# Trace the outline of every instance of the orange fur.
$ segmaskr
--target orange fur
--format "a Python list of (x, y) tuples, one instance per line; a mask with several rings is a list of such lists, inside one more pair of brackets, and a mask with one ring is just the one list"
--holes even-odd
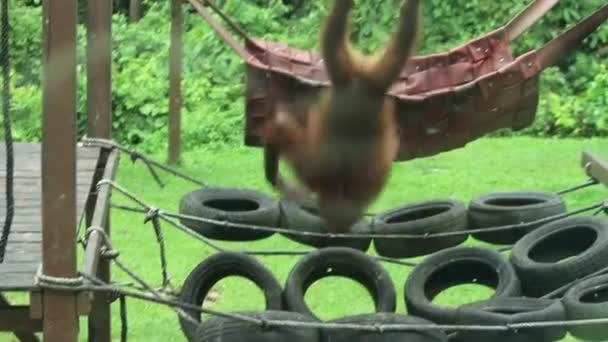
[(412, 52), (418, 30), (419, 0), (409, 0), (403, 4), (398, 27), (383, 53), (375, 57), (363, 56), (353, 49), (348, 39), (347, 17), (352, 5), (352, 0), (337, 0), (321, 34), (321, 49), (328, 74), (333, 84), (321, 93), (319, 102), (309, 110), (306, 124), (302, 124), (284, 107), (278, 104), (274, 117), (264, 128), (262, 135), (265, 139), (266, 177), (285, 197), (301, 199), (304, 195), (302, 191), (286, 183), (277, 173), (279, 156), (285, 158), (292, 167), (297, 178), (312, 192), (316, 194), (320, 214), (327, 222), (330, 230), (337, 232), (345, 232), (361, 217), (368, 206), (381, 192), (387, 180), (398, 149), (399, 142), (396, 127), (394, 102), (385, 95), (387, 90), (397, 79)]

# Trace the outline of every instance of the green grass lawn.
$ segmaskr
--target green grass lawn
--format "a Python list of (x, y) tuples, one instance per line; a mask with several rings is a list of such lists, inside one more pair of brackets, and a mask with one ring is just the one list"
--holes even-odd
[[(583, 149), (589, 149), (605, 156), (608, 139), (570, 140), (511, 138), (507, 139), (481, 139), (461, 149), (422, 159), (396, 164), (387, 187), (370, 210), (375, 212), (416, 201), (440, 198), (454, 198), (466, 201), (483, 192), (503, 190), (541, 190), (554, 191), (586, 181), (586, 177), (580, 166), (580, 157)], [(212, 152), (193, 152), (184, 154), (182, 170), (212, 185), (250, 188), (271, 192), (263, 178), (261, 150), (241, 147)], [(113, 210), (112, 215), (112, 239), (123, 260), (151, 283), (160, 284), (161, 276), (158, 250), (152, 226), (143, 224), (143, 215)], [(363, 288), (349, 280), (337, 278), (322, 280), (314, 284), (305, 298), (315, 313), (324, 319), (373, 311), (373, 303)], [(142, 198), (148, 203), (168, 211), (176, 212), (181, 195), (198, 187), (188, 182), (162, 173), (165, 189), (159, 188), (141, 163), (132, 164), (125, 155), (120, 165), (117, 182)], [(128, 300), (129, 336), (130, 341), (184, 341), (175, 312), (164, 306), (135, 300)], [(189, 236), (165, 224), (164, 231), (167, 247), (169, 269), (173, 284), (179, 286), (193, 267), (208, 256), (212, 250)], [(230, 278), (218, 283), (218, 300), (210, 306), (220, 310), (251, 310), (264, 308), (262, 294), (250, 282), (237, 278)], [(450, 289), (441, 294), (434, 302), (452, 306), (486, 298), (491, 293), (487, 289), (471, 285)], [(245, 244), (225, 243), (220, 245), (237, 249), (277, 250), (309, 248), (276, 235), (268, 239)], [(572, 209), (594, 203), (607, 197), (608, 193), (601, 185), (566, 195), (568, 207)], [(280, 282), (284, 282), (297, 257), (276, 256), (259, 258), (261, 262), (272, 270)], [(404, 313), (403, 288), (410, 268), (391, 264), (384, 264), (391, 274), (398, 294), (397, 312)], [(113, 306), (113, 338), (119, 340), (118, 303)], [(113, 203), (132, 204), (129, 200), (115, 192)], [(125, 275), (114, 268), (113, 279), (128, 279)], [(86, 340), (86, 320), (81, 320), (82, 341)], [(0, 341), (12, 340), (6, 334), (0, 335)], [(470, 238), (465, 244), (480, 244)], [(158, 160), (164, 160), (164, 156), (154, 156)], [(570, 337), (564, 341), (576, 341)]]

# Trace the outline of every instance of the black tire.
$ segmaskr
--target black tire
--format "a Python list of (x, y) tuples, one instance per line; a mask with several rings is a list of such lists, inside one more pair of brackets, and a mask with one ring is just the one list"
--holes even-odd
[[(288, 327), (263, 327), (254, 323), (245, 322), (230, 318), (222, 317), (214, 317), (203, 322), (196, 332), (196, 337), (193, 341), (200, 342), (314, 342), (321, 341), (321, 330), (316, 328)], [(259, 312), (234, 312), (241, 315), (265, 320), (282, 321), (315, 322), (313, 318), (299, 313), (282, 311), (261, 311)]]
[[(426, 234), (461, 231), (467, 228), (467, 211), (463, 202), (449, 199), (419, 202), (403, 207), (387, 211), (376, 216), (373, 230), (375, 234), (399, 234), (418, 235), (422, 237)], [(393, 239), (395, 238), (374, 238), (375, 248), (378, 254), (386, 257), (401, 258), (421, 256), (461, 244), (468, 238), (468, 233), (454, 236), (438, 237)]]
[[(181, 198), (179, 214), (221, 221), (227, 221), (236, 223), (270, 227), (275, 227), (279, 226), (280, 212), (277, 200), (263, 193), (251, 190), (230, 188), (206, 187), (186, 194)], [(187, 219), (181, 219), (182, 223), (200, 234), (211, 239), (231, 241), (249, 241), (267, 238), (275, 233), (271, 231), (247, 229), (243, 228), (227, 227), (220, 224), (196, 221)]]
[[(396, 341), (419, 342), (447, 342), (448, 338), (442, 331), (436, 330), (387, 331), (381, 332), (359, 331), (348, 329), (339, 330), (335, 329), (328, 329), (324, 331), (324, 341), (329, 342), (353, 342), (357, 341), (374, 342), (391, 342)], [(413, 316), (390, 313), (373, 313), (346, 317), (331, 321), (330, 323), (351, 324), (356, 324), (368, 326), (381, 325), (410, 324), (429, 325), (434, 324), (427, 320)]]
[(510, 259), (516, 270), (522, 283), (523, 294), (532, 297), (541, 296), (571, 282), (604, 268), (608, 259), (608, 220), (597, 217), (572, 217), (550, 223), (532, 232), (525, 236), (515, 244), (510, 255)]
[[(500, 297), (461, 306), (458, 310), (458, 324), (467, 325), (504, 325), (516, 323), (552, 321), (563, 321), (567, 319), (564, 307), (560, 300), (514, 297)], [(567, 333), (565, 326), (553, 327), (532, 328), (504, 331), (458, 331), (458, 340), (467, 341), (517, 342), (549, 342), (561, 340)]]
[(458, 312), (456, 308), (440, 306), (431, 302), (439, 293), (448, 288), (462, 284), (473, 283), (484, 285), (493, 288), (496, 292), (489, 298), (512, 296), (518, 296), (521, 291), (520, 284), (514, 269), (510, 263), (497, 251), (473, 247), (454, 247), (436, 253), (428, 257), (414, 268), (407, 280), (405, 286), (405, 303), (409, 314), (424, 318), (439, 324), (454, 324), (457, 320)]
[[(487, 228), (531, 222), (556, 215), (566, 213), (566, 205), (563, 199), (555, 193), (543, 192), (525, 192), (497, 192), (480, 195), (471, 201), (468, 208), (470, 229), (478, 229)], [(528, 233), (540, 227), (543, 224), (536, 224), (521, 228), (472, 234), (475, 239), (495, 244), (513, 244)]]
[(366, 288), (372, 297), (377, 312), (394, 312), (396, 307), (396, 292), (390, 276), (386, 270), (374, 259), (362, 252), (354, 249), (342, 247), (328, 247), (307, 254), (298, 261), (289, 274), (284, 289), (284, 302), (286, 309), (309, 315), (318, 319), (306, 304), (304, 299), (306, 291), (315, 281), (328, 276), (341, 276), (349, 278), (358, 282)]
[[(366, 252), (371, 244), (371, 237), (354, 237), (358, 234), (372, 234), (372, 225), (367, 220), (361, 220), (351, 227), (350, 233), (353, 237), (346, 237), (312, 236), (284, 233), (280, 234), (291, 240), (310, 246), (318, 248), (333, 247), (348, 247)], [(329, 233), (326, 222), (319, 216), (317, 207), (313, 205), (302, 205), (288, 201), (281, 201), (282, 223), (281, 225), (285, 228), (293, 231), (297, 231), (319, 233)]]
[[(200, 263), (190, 272), (183, 285), (180, 292), (179, 300), (200, 307), (211, 288), (222, 279), (231, 276), (241, 276), (251, 281), (264, 292), (266, 310), (282, 310), (282, 289), (280, 284), (268, 269), (254, 258), (244, 253), (230, 252), (219, 252), (209, 257)], [(193, 323), (180, 316), (179, 318), (180, 326), (186, 337), (190, 338), (197, 328)], [(202, 320), (199, 312), (192, 310), (183, 310), (198, 321)]]
[[(583, 281), (571, 288), (562, 299), (565, 307), (568, 320), (595, 319), (604, 319), (608, 318), (608, 275), (600, 275), (602, 276), (593, 277)], [(596, 325), (584, 326), (571, 326), (568, 328), (571, 335), (586, 341), (606, 341), (608, 338), (608, 324)]]

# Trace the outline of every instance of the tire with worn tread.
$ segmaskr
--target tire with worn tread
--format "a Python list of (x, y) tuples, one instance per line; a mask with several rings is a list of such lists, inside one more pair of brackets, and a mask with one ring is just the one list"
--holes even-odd
[[(244, 253), (232, 252), (219, 252), (210, 256), (196, 266), (190, 273), (184, 282), (179, 295), (179, 300), (193, 305), (201, 306), (208, 293), (214, 285), (223, 279), (230, 276), (239, 276), (247, 279), (251, 281), (261, 289), (264, 295), (266, 310), (282, 310), (283, 306), (282, 301), (282, 289), (280, 284), (271, 272), (254, 258)], [(179, 318), (180, 326), (186, 337), (190, 339), (196, 331), (196, 325), (181, 316)], [(197, 320), (201, 321), (201, 316), (199, 312), (185, 309), (184, 311)]]
[[(289, 327), (265, 327), (252, 323), (224, 317), (214, 317), (203, 322), (196, 332), (196, 336), (192, 341), (201, 342), (314, 342), (321, 341), (321, 329), (313, 328)], [(300, 313), (283, 311), (260, 311), (258, 312), (234, 312), (241, 315), (254, 318), (266, 320), (281, 321), (314, 322), (316, 321), (309, 316)]]
[[(333, 247), (348, 247), (366, 252), (371, 244), (371, 237), (356, 237), (357, 234), (372, 234), (372, 224), (366, 220), (361, 220), (353, 225), (348, 233), (354, 236), (352, 237), (308, 236), (281, 232), (280, 234), (291, 240), (310, 246), (318, 248)], [(295, 231), (318, 233), (330, 233), (326, 223), (319, 215), (316, 206), (312, 205), (302, 205), (289, 201), (281, 201), (281, 224), (284, 228)]]
[[(599, 319), (608, 319), (608, 275), (605, 274), (582, 281), (568, 290), (562, 300), (565, 307), (568, 320)], [(571, 335), (580, 339), (587, 341), (606, 341), (608, 338), (608, 324), (600, 325), (578, 326), (571, 326), (568, 328)]]
[[(280, 216), (279, 204), (277, 200), (263, 193), (257, 191), (246, 189), (215, 187), (205, 187), (188, 193), (181, 198), (179, 214), (198, 217), (220, 221), (226, 221), (235, 223), (269, 227), (278, 227)], [(243, 228), (228, 227), (218, 224), (182, 218), (180, 220), (183, 224), (204, 236), (213, 239), (231, 241), (247, 241), (263, 239), (274, 235), (273, 231), (247, 229)]]
[(397, 234), (420, 235), (420, 238), (374, 238), (375, 248), (379, 255), (395, 258), (405, 258), (426, 255), (441, 250), (459, 245), (468, 239), (468, 234), (450, 236), (421, 238), (427, 234), (460, 231), (467, 229), (467, 212), (465, 204), (459, 200), (447, 199), (440, 199), (415, 203), (381, 213), (376, 216), (373, 229), (375, 234)]
[(454, 247), (436, 253), (428, 257), (415, 267), (409, 276), (405, 284), (405, 302), (408, 313), (431, 321), (440, 324), (454, 324), (458, 317), (458, 310), (455, 308), (440, 306), (431, 302), (441, 292), (451, 287), (463, 284), (472, 283), (484, 285), (493, 288), (496, 292), (489, 298), (512, 296), (518, 296), (521, 292), (519, 280), (513, 267), (499, 252), (493, 250), (474, 247)]
[[(562, 197), (554, 193), (544, 192), (518, 191), (520, 192), (494, 192), (481, 195), (473, 199), (468, 206), (469, 224), (471, 229), (480, 229), (531, 222), (556, 215), (566, 213), (566, 205)], [(541, 226), (541, 223), (521, 228), (471, 234), (478, 240), (496, 244), (513, 244), (525, 235)]]
[(307, 290), (313, 283), (322, 278), (330, 276), (340, 276), (349, 278), (363, 285), (372, 296), (377, 312), (394, 312), (396, 308), (396, 294), (394, 285), (389, 274), (379, 262), (362, 252), (354, 249), (343, 247), (328, 247), (308, 253), (300, 259), (292, 269), (287, 278), (284, 288), (284, 304), (286, 309), (302, 313), (317, 318), (307, 305), (304, 298)]
[[(458, 310), (458, 324), (467, 325), (502, 325), (529, 322), (564, 321), (566, 317), (564, 306), (560, 300), (554, 299), (545, 299), (518, 297), (499, 297), (461, 306)], [(567, 331), (565, 327), (542, 327), (504, 331), (459, 331), (457, 340), (466, 341), (518, 342), (547, 342), (558, 341), (565, 337)]]
[(515, 244), (510, 255), (510, 259), (515, 268), (522, 283), (523, 294), (532, 297), (538, 297), (548, 293), (560, 287), (604, 268), (608, 259), (608, 220), (599, 217), (587, 216), (578, 216), (564, 219), (547, 224), (525, 236)]
[[(324, 342), (353, 342), (357, 341), (374, 342), (391, 342), (396, 341), (419, 342), (447, 342), (448, 338), (442, 331), (436, 330), (387, 331), (381, 333), (377, 332), (348, 330), (350, 329), (338, 330), (329, 329), (324, 332)], [(330, 321), (330, 323), (349, 324), (357, 324), (366, 326), (406, 324), (430, 325), (434, 324), (427, 320), (414, 316), (391, 313), (375, 313), (371, 314), (365, 314), (346, 317)]]

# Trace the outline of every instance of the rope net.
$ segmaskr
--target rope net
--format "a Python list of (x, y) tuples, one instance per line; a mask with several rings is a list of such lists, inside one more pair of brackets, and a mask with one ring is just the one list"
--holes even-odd
[(202, 324), (183, 311), (185, 309), (240, 321), (268, 328), (275, 327), (310, 328), (332, 330), (341, 329), (382, 333), (392, 331), (430, 331), (434, 330), (449, 331), (514, 331), (522, 329), (556, 327), (591, 326), (608, 324), (608, 318), (570, 320), (560, 321), (526, 322), (498, 325), (425, 324), (379, 324), (369, 325), (345, 323), (307, 322), (287, 320), (266, 320), (234, 313), (224, 312), (198, 306), (168, 298), (150, 285), (138, 275), (119, 258), (119, 253), (113, 248), (109, 238), (103, 229), (96, 227), (92, 227), (87, 230), (87, 235), (94, 231), (104, 237), (104, 247), (102, 251), (102, 256), (110, 260), (136, 282), (146, 292), (137, 292), (128, 290), (123, 286), (107, 283), (92, 275), (81, 272), (77, 278), (69, 278), (51, 277), (38, 273), (36, 279), (37, 286), (58, 291), (64, 291), (68, 292), (79, 291), (104, 292), (113, 294), (117, 298), (129, 297), (166, 305), (172, 308), (181, 316), (198, 325)]
[[(102, 187), (111, 187), (137, 206), (111, 204), (113, 208), (141, 214), (145, 217), (144, 222), (152, 224), (160, 252), (162, 283), (161, 289), (155, 289), (123, 262), (104, 230), (99, 227), (91, 227), (86, 230), (83, 240), (85, 245), (91, 233), (96, 232), (103, 237), (102, 257), (108, 259), (132, 279), (135, 285), (131, 284), (106, 283), (89, 274), (80, 273), (78, 279), (61, 279), (46, 277), (40, 273), (37, 279), (38, 287), (64, 291), (86, 291), (111, 293), (121, 301), (121, 319), (126, 326), (126, 310), (123, 298), (129, 297), (165, 305), (174, 309), (178, 315), (199, 326), (202, 324), (183, 310), (188, 310), (231, 319), (262, 327), (284, 327), (333, 330), (340, 329), (381, 333), (393, 331), (485, 331), (512, 332), (522, 329), (557, 327), (594, 326), (608, 324), (608, 318), (585, 319), (558, 321), (526, 322), (507, 324), (477, 325), (451, 324), (378, 324), (371, 325), (347, 323), (307, 322), (284, 320), (267, 320), (235, 313), (223, 312), (190, 304), (175, 299), (176, 294), (166, 290), (170, 283), (167, 268), (167, 263), (164, 240), (160, 222), (166, 222), (207, 245), (218, 252), (227, 250), (181, 223), (179, 219), (185, 219), (211, 223), (225, 227), (314, 236), (324, 236), (330, 238), (347, 237), (351, 238), (360, 237), (347, 234), (319, 233), (289, 230), (279, 227), (269, 227), (238, 223), (172, 213), (150, 205), (140, 198), (112, 180), (103, 179), (97, 184), (98, 190)], [(441, 233), (431, 233), (423, 235), (381, 234), (361, 234), (361, 238), (395, 238), (427, 239), (458, 234), (469, 234), (482, 231), (503, 231), (517, 229), (537, 224), (546, 223), (587, 212), (591, 212), (595, 215), (602, 213), (608, 214), (608, 200), (561, 214), (530, 222), (485, 229), (471, 229), (457, 232)], [(85, 139), (82, 144), (107, 148), (113, 148), (138, 157), (131, 160), (142, 160), (148, 168), (157, 167), (175, 176), (180, 177), (198, 185), (206, 184), (162, 164), (155, 163), (139, 153), (107, 140), (93, 139)], [(540, 298), (555, 298), (582, 281), (608, 273), (608, 266), (593, 273), (564, 285)], [(304, 255), (316, 249), (297, 251), (235, 251), (252, 255)], [(416, 263), (393, 258), (371, 256), (380, 261), (399, 264), (408, 267), (416, 267)], [(555, 193), (565, 194), (597, 184), (596, 180), (592, 179), (582, 184)], [(508, 251), (511, 246), (502, 246), (499, 251)], [(154, 179), (159, 179), (157, 174)]]

